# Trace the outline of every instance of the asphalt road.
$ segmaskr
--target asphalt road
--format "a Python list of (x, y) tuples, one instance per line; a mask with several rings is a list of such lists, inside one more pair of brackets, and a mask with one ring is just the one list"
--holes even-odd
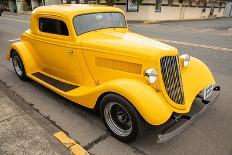
[(28, 16), (21, 16), (3, 15), (0, 19), (0, 80), (7, 84), (8, 88), (12, 90), (41, 113), (45, 117), (68, 133), (75, 140), (87, 149), (90, 153), (102, 155), (107, 154), (145, 154), (180, 155), (188, 154), (193, 155), (197, 154), (212, 155), (228, 155), (232, 154), (232, 103), (231, 99), (232, 93), (231, 89), (232, 87), (232, 31), (228, 29), (232, 28), (232, 18), (201, 21), (177, 22), (153, 24), (129, 23), (130, 30), (144, 35), (150, 37), (159, 39), (164, 42), (174, 46), (184, 53), (186, 52), (195, 57), (200, 59), (206, 63), (212, 71), (216, 80), (222, 87), (222, 92), (218, 101), (210, 108), (208, 112), (199, 119), (190, 127), (182, 133), (166, 143), (162, 144), (156, 144), (156, 137), (160, 127), (152, 127), (148, 129), (143, 137), (132, 143), (128, 144), (121, 143), (109, 135), (100, 119), (99, 114), (82, 107), (63, 98), (33, 81), (27, 82), (20, 81), (16, 76), (10, 63), (6, 61), (6, 53), (11, 40), (19, 38), (20, 34), (30, 26)]

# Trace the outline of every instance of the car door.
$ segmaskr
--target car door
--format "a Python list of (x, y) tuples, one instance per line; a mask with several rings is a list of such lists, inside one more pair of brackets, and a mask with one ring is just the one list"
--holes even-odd
[(36, 35), (36, 40), (33, 46), (36, 50), (36, 52), (41, 61), (44, 65), (41, 71), (47, 74), (56, 79), (80, 85), (83, 81), (83, 77), (81, 71), (78, 61), (78, 52), (81, 52), (80, 43), (73, 41), (69, 30), (67, 24), (63, 21), (65, 21), (62, 17), (54, 16), (50, 17), (38, 16), (38, 35)]

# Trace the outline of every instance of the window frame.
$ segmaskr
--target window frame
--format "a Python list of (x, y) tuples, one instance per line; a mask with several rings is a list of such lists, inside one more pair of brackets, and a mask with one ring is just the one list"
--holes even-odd
[[(79, 36), (85, 34), (89, 32), (95, 31), (103, 29), (111, 28), (115, 28), (128, 29), (128, 27), (125, 15), (121, 12), (117, 11), (109, 11), (111, 12), (107, 11), (105, 12), (94, 12), (82, 14), (77, 15), (73, 17), (72, 21), (73, 27), (77, 36)], [(96, 14), (97, 13), (118, 13), (122, 14), (125, 20), (125, 27), (111, 27), (101, 28), (89, 31), (87, 31), (83, 33), (79, 34), (78, 31), (75, 27), (74, 21), (76, 17), (84, 15), (92, 14)]]
[[(161, 13), (162, 9), (162, 0), (155, 0), (155, 12), (157, 13)], [(159, 3), (159, 7), (158, 5)]]
[[(40, 32), (52, 34), (64, 36), (69, 36), (68, 26), (67, 25), (64, 21), (57, 19), (45, 17), (39, 17), (38, 19), (39, 21), (38, 22), (39, 26), (38, 27), (40, 31)], [(67, 34), (54, 33), (46, 31), (43, 31), (40, 27), (40, 25), (41, 27), (40, 22), (44, 22), (40, 20), (50, 20), (54, 22), (56, 24), (54, 25), (56, 28), (57, 30), (57, 23), (60, 22), (60, 23), (65, 25), (67, 32)]]
[[(65, 21), (64, 17), (56, 15), (44, 14), (37, 14), (35, 18), (36, 18), (36, 21), (34, 27), (35, 25), (36, 30), (36, 34), (38, 34), (40, 36), (50, 38), (62, 40), (66, 40), (66, 41), (70, 40), (74, 40), (72, 39), (73, 35), (70, 28), (70, 23)], [(69, 35), (68, 36), (64, 35), (61, 35), (53, 33), (49, 33), (40, 31), (39, 26), (39, 18), (47, 18), (63, 21), (66, 25), (68, 32)]]

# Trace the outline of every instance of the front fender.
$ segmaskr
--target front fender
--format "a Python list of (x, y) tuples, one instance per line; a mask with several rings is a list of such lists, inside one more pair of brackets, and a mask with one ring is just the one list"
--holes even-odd
[(106, 87), (110, 87), (111, 91), (118, 93), (130, 101), (134, 106), (143, 118), (149, 123), (153, 125), (158, 125), (162, 124), (168, 120), (173, 112), (170, 106), (164, 98), (162, 94), (157, 92), (150, 86), (146, 84), (139, 81), (133, 80), (119, 80), (114, 82), (106, 85), (108, 86)]
[[(81, 91), (76, 90), (77, 91), (70, 92), (73, 96), (74, 98), (71, 97), (73, 101), (79, 103), (90, 108), (94, 107), (100, 95), (106, 92), (111, 92), (116, 93), (124, 97), (132, 103), (133, 105), (144, 119), (149, 123), (153, 125), (158, 125), (162, 124), (167, 121), (170, 117), (172, 113), (170, 106), (162, 96), (162, 94), (157, 92), (150, 86), (142, 82), (136, 80), (130, 79), (116, 79), (118, 80), (113, 80), (100, 85), (95, 87), (90, 91), (91, 88), (87, 88), (85, 93), (84, 94), (85, 89), (80, 92), (83, 94), (78, 93)], [(77, 97), (75, 94), (79, 94)]]
[(19, 55), (21, 59), (22, 59), (26, 74), (28, 75), (40, 69), (37, 68), (41, 68), (39, 66), (39, 61), (38, 57), (36, 60), (36, 56), (37, 57), (31, 46), (28, 42), (24, 41), (19, 41), (21, 42), (16, 42), (12, 44), (9, 48), (7, 55), (7, 60), (10, 60), (11, 58), (11, 54), (14, 49)]
[(188, 67), (184, 68), (181, 70), (183, 87), (185, 98), (185, 109), (179, 110), (181, 109), (175, 109), (174, 111), (178, 113), (186, 113), (190, 111), (192, 104), (197, 95), (198, 94), (204, 89), (211, 84), (215, 84), (215, 81), (213, 76), (211, 72), (207, 66), (201, 61), (196, 58), (192, 57), (191, 58), (190, 63)]

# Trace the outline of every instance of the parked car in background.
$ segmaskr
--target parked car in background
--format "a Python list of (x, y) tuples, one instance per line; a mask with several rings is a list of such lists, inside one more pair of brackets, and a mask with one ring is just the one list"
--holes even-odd
[[(127, 142), (134, 141), (144, 131), (144, 127), (148, 124), (153, 125), (160, 125), (170, 120), (171, 122), (162, 132), (158, 137), (157, 142), (161, 143), (166, 141), (182, 131), (213, 104), (218, 96), (220, 88), (216, 83), (212, 74), (208, 67), (201, 61), (186, 54), (181, 55), (176, 48), (138, 34), (130, 32), (122, 10), (120, 8), (98, 5), (55, 5), (39, 7), (32, 12), (30, 29), (26, 31), (22, 34), (19, 42), (15, 42), (10, 46), (7, 58), (12, 61), (16, 73), (21, 80), (32, 79), (70, 100), (91, 109), (99, 109), (104, 123), (107, 129), (111, 132), (113, 136), (122, 141)], [(191, 116), (188, 114), (196, 98), (200, 98), (205, 105), (201, 111)], [(185, 118), (187, 121), (176, 129), (170, 130), (175, 123)]]

